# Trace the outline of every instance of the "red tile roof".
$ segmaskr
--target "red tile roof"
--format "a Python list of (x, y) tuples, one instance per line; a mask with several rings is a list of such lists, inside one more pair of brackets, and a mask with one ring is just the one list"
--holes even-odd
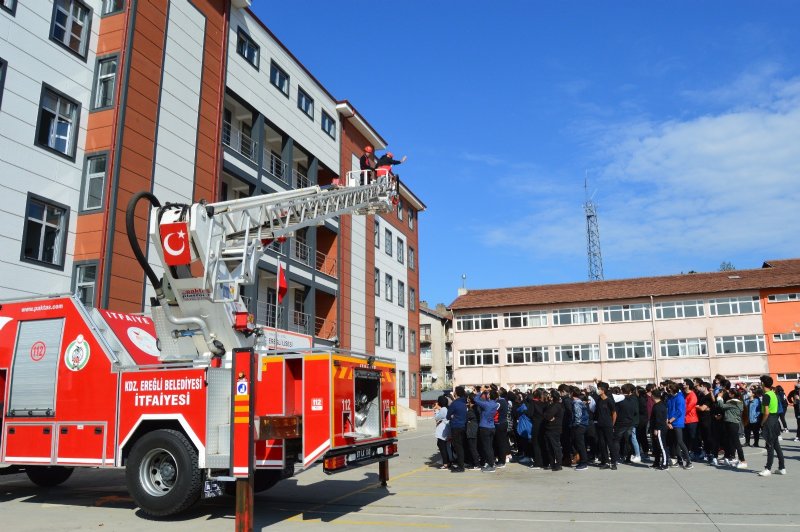
[(672, 296), (800, 286), (800, 259), (766, 261), (760, 269), (687, 274), (602, 281), (475, 290), (471, 290), (455, 299), (449, 307), (453, 310), (476, 309), (530, 305), (545, 305), (612, 300), (632, 299), (649, 297)]

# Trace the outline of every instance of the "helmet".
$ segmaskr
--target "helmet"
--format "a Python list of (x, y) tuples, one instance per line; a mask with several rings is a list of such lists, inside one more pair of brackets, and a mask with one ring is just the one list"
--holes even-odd
[(365, 145), (364, 151), (367, 153), (373, 153), (373, 147), (369, 145), (367, 145), (366, 147)]
[(392, 152), (386, 152), (386, 156), (390, 157), (388, 158), (393, 158), (394, 156)]

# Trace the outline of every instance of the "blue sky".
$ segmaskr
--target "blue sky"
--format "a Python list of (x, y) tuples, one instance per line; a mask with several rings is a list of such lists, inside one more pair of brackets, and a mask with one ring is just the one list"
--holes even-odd
[(429, 208), (420, 217), (421, 300), (451, 303), (465, 273), (469, 289), (582, 281), (587, 279), (586, 235), (583, 209), (585, 176), (598, 209), (606, 280), (716, 269), (726, 260), (739, 269), (759, 267), (765, 259), (800, 256), (797, 246), (800, 163), (800, 3), (787, 1), (494, 1), (450, 0), (256, 2), (254, 10), (336, 98), (349, 99), (389, 142), (393, 153), (410, 157), (398, 172)]

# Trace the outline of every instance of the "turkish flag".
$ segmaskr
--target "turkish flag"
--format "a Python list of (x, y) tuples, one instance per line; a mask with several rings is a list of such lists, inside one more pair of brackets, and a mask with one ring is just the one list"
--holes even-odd
[(191, 262), (191, 251), (189, 242), (188, 223), (186, 222), (161, 223), (160, 229), (161, 241), (165, 263), (169, 266), (189, 265)]
[(278, 304), (280, 304), (288, 290), (288, 284), (286, 279), (285, 272), (279, 260), (278, 266), (277, 285)]

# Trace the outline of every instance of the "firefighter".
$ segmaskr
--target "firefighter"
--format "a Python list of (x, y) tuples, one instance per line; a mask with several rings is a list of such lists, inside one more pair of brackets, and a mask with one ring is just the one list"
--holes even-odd
[(388, 176), (399, 178), (399, 175), (395, 175), (392, 171), (392, 165), (399, 165), (406, 161), (407, 156), (403, 156), (401, 160), (395, 160), (393, 153), (387, 151), (387, 152), (378, 159), (377, 164), (377, 174), (379, 177)]
[[(366, 176), (366, 181), (371, 181), (374, 177), (376, 169), (376, 163), (374, 155), (374, 148), (370, 145), (364, 146), (364, 152), (360, 158), (360, 169), (362, 172), (362, 176)], [(363, 185), (367, 183), (359, 183)]]

